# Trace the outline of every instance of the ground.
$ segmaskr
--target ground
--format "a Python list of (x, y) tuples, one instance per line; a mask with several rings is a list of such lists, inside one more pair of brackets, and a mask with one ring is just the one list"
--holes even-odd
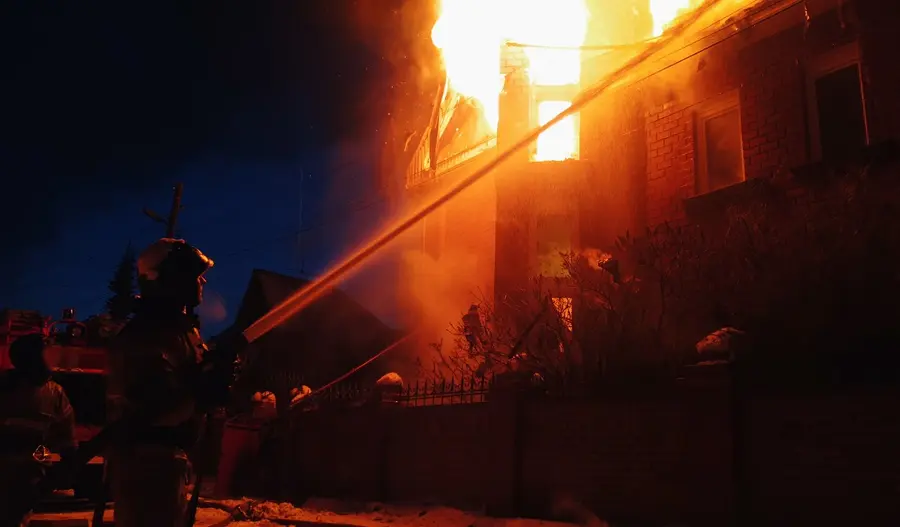
[[(255, 521), (234, 521), (228, 525), (235, 527), (253, 527), (292, 525), (299, 527), (326, 525), (333, 527), (513, 527), (572, 527), (572, 524), (526, 519), (497, 519), (445, 507), (388, 505), (376, 503), (354, 506), (332, 500), (313, 499), (307, 502), (303, 508), (296, 508), (288, 504), (280, 504), (271, 502), (255, 503), (248, 511), (253, 518), (266, 518)], [(198, 510), (196, 527), (211, 527), (228, 518), (229, 514), (222, 510), (205, 505)], [(36, 514), (32, 520), (32, 525), (52, 525), (54, 521), (79, 519), (89, 520), (91, 512)], [(246, 503), (239, 500), (226, 500), (215, 504), (232, 507)], [(112, 523), (113, 516), (112, 511), (107, 511), (104, 521)], [(604, 524), (598, 523), (596, 527)]]

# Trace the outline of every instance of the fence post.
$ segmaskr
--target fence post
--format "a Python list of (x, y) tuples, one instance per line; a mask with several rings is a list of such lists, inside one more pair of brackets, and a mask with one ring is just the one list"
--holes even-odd
[(746, 467), (748, 451), (746, 447), (747, 443), (747, 390), (743, 365), (740, 361), (735, 359), (729, 365), (730, 406), (732, 446), (732, 481), (733, 503), (733, 526), (742, 527), (753, 523), (749, 500), (750, 500)]
[(492, 489), (486, 500), (487, 512), (494, 516), (511, 516), (516, 514), (520, 508), (521, 502), (520, 490), (521, 486), (522, 444), (521, 421), (522, 402), (519, 394), (515, 388), (500, 388), (490, 390), (487, 402), (490, 422), (486, 444), (493, 462), (487, 473), (490, 484), (488, 488)]
[(379, 399), (372, 409), (376, 419), (378, 434), (375, 439), (378, 446), (377, 450), (378, 454), (376, 469), (376, 500), (384, 503), (390, 501), (390, 470), (393, 465), (390, 458), (391, 446), (393, 439), (393, 431), (398, 411), (401, 411), (398, 404), (390, 401), (384, 401), (381, 394), (378, 394)]

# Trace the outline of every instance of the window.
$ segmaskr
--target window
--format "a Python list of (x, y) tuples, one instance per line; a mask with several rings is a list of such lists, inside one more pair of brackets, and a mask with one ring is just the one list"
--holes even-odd
[(823, 55), (812, 61), (809, 68), (808, 90), (810, 97), (810, 136), (813, 160), (840, 160), (858, 153), (869, 143), (867, 119), (858, 48), (856, 44), (852, 44)]
[(538, 217), (536, 228), (538, 274), (547, 277), (563, 277), (568, 275), (564, 267), (562, 254), (572, 251), (573, 223), (567, 214), (546, 214)]
[(735, 92), (700, 106), (696, 113), (697, 176), (696, 189), (698, 193), (708, 193), (744, 181), (744, 162), (739, 101), (738, 94)]
[[(578, 113), (568, 116), (538, 136), (535, 158), (534, 161), (560, 161), (579, 158), (579, 128)], [(564, 101), (543, 101), (538, 104), (538, 119), (541, 127), (569, 107), (572, 103)]]

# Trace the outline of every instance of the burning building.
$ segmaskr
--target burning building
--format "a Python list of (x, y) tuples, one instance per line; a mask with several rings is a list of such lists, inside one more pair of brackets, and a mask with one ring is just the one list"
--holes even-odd
[[(900, 107), (894, 94), (900, 82), (888, 53), (895, 48), (897, 15), (882, 9), (876, 0), (722, 0), (686, 32), (614, 85), (591, 104), (543, 133), (534, 145), (427, 218), (416, 235), (418, 244), (405, 269), (428, 318), (441, 321), (456, 320), (476, 292), (492, 300), (524, 287), (532, 276), (564, 276), (560, 252), (587, 247), (608, 248), (618, 234), (664, 223), (715, 222), (723, 213), (722, 204), (758, 198), (757, 183), (778, 173), (861, 156), (872, 146), (895, 138), (900, 127)], [(443, 56), (446, 79), (438, 94), (429, 127), (412, 140), (413, 160), (405, 175), (405, 200), (415, 203), (468, 175), (537, 126), (564, 110), (582, 88), (595, 84), (637, 54), (686, 13), (703, 5), (703, 0), (533, 0), (528, 2), (444, 0), (431, 37)]]

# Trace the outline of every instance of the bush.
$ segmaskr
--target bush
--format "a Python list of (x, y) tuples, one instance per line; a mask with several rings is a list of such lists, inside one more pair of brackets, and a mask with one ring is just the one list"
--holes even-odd
[[(496, 305), (489, 299), (478, 299), (483, 331), (475, 346), (470, 346), (463, 322), (451, 324), (449, 344), (435, 343), (436, 375), (466, 376), (522, 370), (551, 379), (575, 376), (619, 380), (649, 375), (671, 375), (676, 367), (697, 357), (693, 345), (711, 331), (731, 325), (749, 333), (753, 360), (769, 369), (815, 376), (845, 374), (861, 363), (871, 363), (870, 372), (899, 371), (885, 366), (887, 360), (893, 364), (900, 323), (900, 274), (897, 263), (900, 252), (900, 229), (896, 229), (900, 200), (894, 167), (859, 169), (803, 186), (790, 179), (765, 182), (769, 197), (728, 207), (717, 222), (682, 226), (659, 225), (639, 237), (623, 234), (609, 254), (591, 250), (563, 255), (568, 277), (557, 281), (536, 279), (519, 300)], [(562, 286), (574, 292), (574, 310), (566, 311), (554, 306), (552, 292)]]

